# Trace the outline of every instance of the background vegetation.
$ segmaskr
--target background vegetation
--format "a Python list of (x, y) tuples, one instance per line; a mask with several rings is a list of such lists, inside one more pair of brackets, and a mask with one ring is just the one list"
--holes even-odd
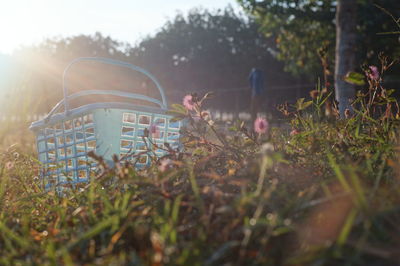
[[(314, 89), (318, 79), (326, 75), (332, 90), (333, 84), (335, 41), (335, 1), (301, 1), (240, 1), (247, 12), (246, 14), (237, 14), (230, 8), (223, 10), (210, 11), (202, 9), (194, 9), (188, 14), (178, 14), (167, 22), (155, 35), (147, 37), (135, 44), (121, 43), (99, 33), (88, 36), (72, 36), (64, 39), (56, 38), (50, 39), (35, 47), (26, 47), (17, 51), (11, 56), (0, 56), (0, 65), (5, 77), (0, 83), (0, 94), (4, 95), (1, 107), (2, 113), (19, 114), (24, 110), (30, 113), (45, 113), (62, 98), (61, 72), (72, 59), (82, 56), (102, 56), (127, 61), (147, 69), (159, 79), (172, 102), (178, 102), (188, 92), (204, 93), (213, 90), (217, 95), (208, 105), (215, 109), (234, 111), (249, 109), (248, 73), (252, 67), (257, 66), (264, 71), (266, 78), (266, 96), (272, 103), (266, 105), (266, 111), (273, 111), (276, 104), (287, 102), (295, 103), (296, 98), (307, 97), (310, 90)], [(391, 35), (380, 35), (380, 33), (397, 30), (396, 24), (390, 16), (375, 6), (377, 4), (391, 11), (394, 17), (398, 17), (398, 2), (394, 0), (383, 1), (360, 1), (357, 8), (357, 60), (353, 71), (361, 71), (362, 63), (377, 64), (379, 51), (393, 58), (399, 57), (398, 38)], [(137, 90), (151, 95), (156, 93), (149, 83), (141, 77), (117, 68), (101, 68), (97, 66), (83, 64), (69, 78), (71, 82), (71, 91), (94, 88), (101, 89)], [(393, 88), (399, 85), (399, 67), (395, 66), (387, 73), (386, 86)], [(321, 65), (321, 54), (327, 61), (329, 71), (324, 71)], [(20, 103), (30, 107), (21, 109)], [(82, 69), (86, 69), (82, 75)]]

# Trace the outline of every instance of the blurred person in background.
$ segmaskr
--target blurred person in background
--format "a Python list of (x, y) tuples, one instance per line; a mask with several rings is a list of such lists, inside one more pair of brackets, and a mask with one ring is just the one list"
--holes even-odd
[(262, 100), (262, 97), (264, 93), (264, 75), (263, 73), (260, 69), (253, 67), (249, 75), (249, 80), (251, 91), (251, 118), (252, 122), (256, 120), (257, 114), (259, 111)]

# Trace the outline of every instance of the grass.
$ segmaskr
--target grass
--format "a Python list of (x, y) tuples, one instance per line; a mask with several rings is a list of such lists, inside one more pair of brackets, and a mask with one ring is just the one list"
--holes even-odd
[(40, 167), (32, 150), (33, 140), (16, 140), (20, 145), (9, 146), (19, 134), (4, 134), (0, 168), (0, 263), (6, 265), (30, 265), (77, 264), (100, 265), (108, 264), (153, 265), (398, 265), (400, 242), (399, 224), (400, 220), (400, 176), (398, 127), (400, 122), (396, 103), (378, 81), (368, 79), (369, 87), (356, 101), (354, 115), (341, 119), (336, 118), (334, 110), (325, 114), (324, 103), (328, 94), (319, 89), (312, 101), (300, 100), (294, 107), (283, 107), (293, 131), (273, 127), (267, 134), (255, 134), (240, 121), (235, 122), (228, 133), (218, 127), (202, 110), (203, 103), (211, 95), (195, 100), (196, 108), (191, 112), (176, 104), (171, 111), (178, 119), (188, 118), (189, 124), (183, 140), (186, 148), (182, 151), (174, 151), (166, 158), (156, 161), (149, 169), (137, 170), (128, 163), (116, 160), (118, 165), (110, 170), (105, 164), (90, 183), (67, 189), (61, 198), (54, 190), (46, 191), (40, 186), (39, 175)]

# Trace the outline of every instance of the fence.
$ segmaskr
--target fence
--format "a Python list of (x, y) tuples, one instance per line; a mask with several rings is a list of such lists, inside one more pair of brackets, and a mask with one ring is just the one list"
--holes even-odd
[(42, 119), (47, 115), (45, 114), (37, 114), (19, 115), (14, 115), (4, 114), (0, 114), (0, 122), (7, 122), (24, 123), (28, 123)]
[[(47, 114), (35, 114), (23, 116), (13, 115), (0, 114), (0, 123), (3, 122), (24, 123), (30, 123), (39, 120), (43, 119), (46, 115)], [(239, 113), (239, 115), (236, 114), (232, 112), (227, 112), (220, 110), (208, 110), (212, 115), (215, 120), (227, 121), (238, 117), (242, 120), (249, 120), (250, 118), (250, 113), (244, 112)]]
[[(213, 91), (215, 94), (218, 101), (222, 101), (226, 103), (227, 101), (230, 108), (218, 108), (218, 104), (213, 104), (213, 106), (208, 106), (214, 119), (224, 121), (236, 119), (238, 118), (245, 121), (250, 120), (250, 111), (242, 106), (249, 106), (250, 102), (249, 97), (244, 96), (248, 92), (249, 94), (249, 88), (245, 87), (240, 88), (221, 89)], [(291, 86), (272, 86), (270, 87), (266, 86), (267, 93), (266, 97), (271, 98), (270, 105), (274, 106), (278, 103), (282, 102), (282, 95), (287, 95), (283, 98), (292, 99), (296, 99), (300, 97), (305, 97), (304, 91), (310, 90), (316, 85), (314, 84), (295, 84)], [(45, 117), (46, 114), (9, 115), (5, 113), (0, 114), (0, 122), (28, 123), (39, 120)], [(183, 96), (194, 91), (201, 96), (211, 90), (205, 89), (194, 89), (196, 90), (179, 91), (175, 91), (168, 93), (169, 98), (174, 102), (181, 103)]]

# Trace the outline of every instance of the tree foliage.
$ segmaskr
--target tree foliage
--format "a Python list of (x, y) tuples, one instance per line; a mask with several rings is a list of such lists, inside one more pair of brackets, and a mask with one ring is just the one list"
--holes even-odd
[[(292, 79), (289, 75), (282, 73), (282, 66), (272, 55), (273, 41), (259, 33), (258, 26), (253, 19), (235, 14), (232, 8), (221, 11), (213, 12), (200, 9), (194, 9), (186, 16), (180, 14), (164, 26), (155, 36), (145, 39), (137, 46), (132, 48), (130, 52), (131, 61), (148, 69), (156, 75), (168, 89), (172, 97), (180, 100), (182, 94), (191, 91), (202, 91), (206, 90), (219, 91), (247, 87), (247, 78), (251, 67), (258, 66), (265, 70), (269, 87)], [(227, 98), (231, 97), (230, 93), (221, 95), (225, 100), (220, 105), (232, 106), (232, 101), (226, 102)]]
[[(314, 77), (320, 73), (320, 65), (317, 50), (322, 47), (327, 46), (330, 58), (333, 58), (335, 42), (335, 21), (336, 1), (328, 0), (264, 0), (260, 1), (248, 0), (238, 0), (243, 7), (254, 16), (261, 26), (261, 30), (267, 36), (274, 38), (278, 49), (278, 58), (285, 62), (285, 70), (298, 75), (303, 74)], [(396, 29), (396, 25), (389, 16), (377, 8), (374, 4), (384, 7), (394, 13), (395, 17), (400, 17), (400, 2), (396, 0), (359, 0), (357, 8), (357, 25), (358, 35), (357, 56), (359, 64), (376, 59), (379, 52), (384, 52), (390, 56), (400, 56), (400, 49), (398, 43), (398, 39), (391, 36), (378, 35), (378, 33), (391, 31)]]
[[(149, 36), (134, 45), (118, 42), (99, 33), (90, 36), (82, 35), (59, 39), (50, 39), (35, 47), (27, 47), (15, 53), (13, 57), (19, 72), (24, 73), (24, 77), (18, 77), (22, 84), (15, 85), (14, 96), (30, 102), (29, 106), (38, 106), (29, 112), (47, 112), (62, 96), (61, 76), (66, 65), (75, 58), (85, 56), (101, 56), (130, 62), (146, 69), (156, 77), (165, 89), (172, 102), (180, 101), (185, 93), (196, 91), (200, 93), (206, 90), (219, 92), (212, 105), (220, 109), (233, 109), (235, 98), (240, 100), (240, 109), (249, 106), (249, 91), (236, 92), (236, 88), (244, 89), (248, 88), (248, 74), (251, 68), (257, 66), (266, 72), (267, 87), (292, 84), (294, 80), (289, 74), (283, 72), (283, 65), (273, 57), (274, 41), (258, 32), (258, 26), (254, 20), (246, 16), (235, 13), (232, 8), (212, 12), (202, 9), (194, 9), (186, 15), (178, 14), (170, 20), (153, 36)], [(123, 69), (114, 67), (93, 67), (93, 64), (83, 64), (73, 68), (68, 77), (71, 92), (86, 89), (113, 89), (134, 91), (156, 97), (160, 97), (151, 82)], [(19, 106), (12, 106), (13, 110), (18, 111)]]

